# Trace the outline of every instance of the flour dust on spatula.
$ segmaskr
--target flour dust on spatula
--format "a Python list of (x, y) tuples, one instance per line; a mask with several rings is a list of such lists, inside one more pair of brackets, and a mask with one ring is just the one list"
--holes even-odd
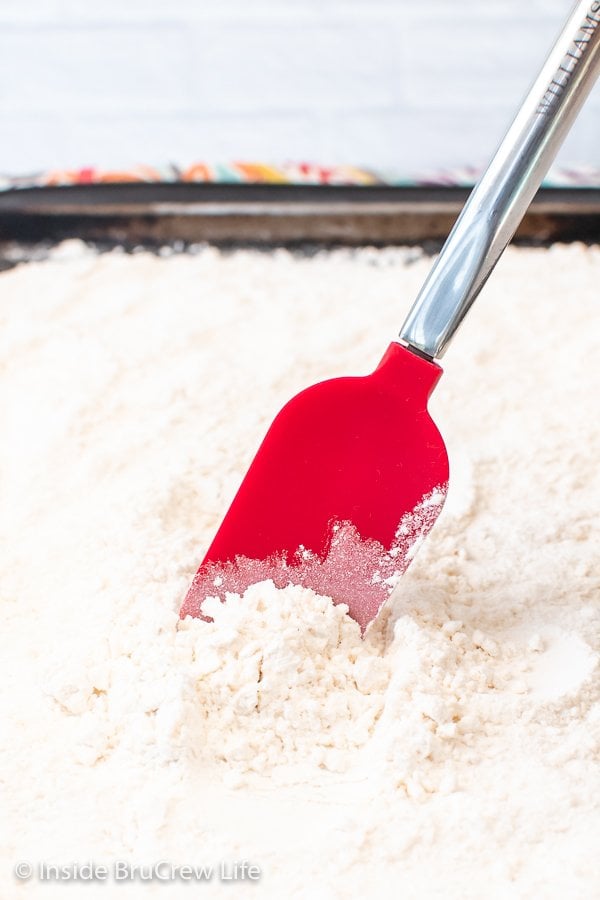
[(357, 529), (351, 522), (333, 523), (330, 538), (323, 557), (303, 547), (298, 548), (289, 563), (282, 555), (260, 560), (237, 556), (234, 561), (206, 563), (195, 576), (181, 611), (181, 618), (189, 615), (210, 620), (201, 610), (206, 597), (218, 597), (224, 601), (228, 593), (240, 595), (252, 584), (271, 579), (278, 589), (293, 584), (310, 588), (318, 594), (331, 597), (333, 602), (347, 604), (350, 616), (359, 624), (363, 633), (376, 616), (410, 564), (422, 542), (433, 526), (445, 501), (448, 484), (440, 485), (423, 497), (414, 509), (403, 516), (396, 531), (392, 545), (386, 549), (378, 540), (362, 538)]

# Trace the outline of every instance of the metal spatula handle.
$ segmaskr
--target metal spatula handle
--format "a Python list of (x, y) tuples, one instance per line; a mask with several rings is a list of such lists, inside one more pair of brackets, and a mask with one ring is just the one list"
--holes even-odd
[(433, 359), (441, 357), (467, 312), (478, 295), (520, 222), (600, 72), (600, 0), (582, 0), (575, 7), (539, 75), (486, 171), (470, 195), (400, 332), (400, 339), (410, 347)]

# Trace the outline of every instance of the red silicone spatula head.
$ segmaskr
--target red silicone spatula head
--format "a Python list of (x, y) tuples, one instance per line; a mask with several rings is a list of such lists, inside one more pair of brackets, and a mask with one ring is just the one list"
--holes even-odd
[(444, 443), (426, 408), (428, 398), (441, 373), (441, 368), (393, 342), (375, 371), (368, 376), (338, 378), (320, 383), (296, 395), (278, 414), (257, 453), (185, 599), (180, 615), (201, 615), (202, 601), (208, 596), (225, 597), (226, 591), (240, 592), (256, 581), (271, 577), (277, 585), (301, 583), (348, 605), (351, 614), (363, 628), (373, 619), (412, 557), (417, 543), (430, 530), (442, 506), (448, 479), (448, 461)]

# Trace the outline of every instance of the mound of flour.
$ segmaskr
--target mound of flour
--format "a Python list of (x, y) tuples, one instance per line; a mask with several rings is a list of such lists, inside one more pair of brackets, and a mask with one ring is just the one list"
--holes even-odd
[[(343, 607), (300, 587), (259, 583), (224, 603), (206, 601), (213, 623), (178, 618), (179, 606), (206, 546), (272, 416), (295, 391), (321, 378), (370, 371), (400, 324), (431, 262), (407, 249), (336, 251), (302, 259), (286, 252), (221, 254), (210, 248), (175, 256), (96, 254), (70, 241), (44, 260), (0, 274), (1, 555), (3, 732), (0, 750), (2, 897), (65, 897), (63, 883), (17, 882), (11, 871), (16, 861), (206, 864), (245, 859), (262, 867), (259, 884), (204, 884), (206, 896), (312, 897), (591, 898), (600, 888), (598, 855), (600, 718), (598, 663), (600, 644), (598, 525), (600, 505), (600, 383), (599, 250), (576, 246), (508, 251), (447, 356), (430, 408), (449, 446), (451, 489), (442, 515), (388, 605), (364, 638)], [(189, 884), (138, 880), (103, 885), (103, 896), (189, 895)]]

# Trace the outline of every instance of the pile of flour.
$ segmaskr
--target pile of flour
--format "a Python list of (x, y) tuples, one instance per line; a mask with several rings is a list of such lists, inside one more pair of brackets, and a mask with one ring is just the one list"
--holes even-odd
[[(294, 392), (324, 377), (370, 372), (396, 332), (432, 261), (415, 249), (339, 250), (305, 258), (284, 251), (223, 254), (206, 246), (171, 256), (97, 254), (71, 241), (43, 260), (0, 274), (0, 442), (2, 741), (0, 749), (1, 897), (65, 897), (65, 884), (16, 881), (12, 869), (16, 861), (206, 864), (246, 859), (263, 869), (259, 883), (202, 885), (205, 895), (311, 898), (592, 898), (600, 891), (599, 819), (600, 460), (600, 250), (576, 245), (507, 252), (448, 354), (430, 409), (447, 442), (451, 464), (450, 492), (443, 513), (392, 598), (364, 638), (344, 607), (296, 586), (278, 590), (266, 581), (225, 603), (206, 601), (213, 623), (178, 618), (179, 607), (204, 551), (272, 416)], [(138, 880), (101, 887), (102, 896), (190, 896), (189, 884)], [(77, 898), (95, 890), (80, 883)]]

